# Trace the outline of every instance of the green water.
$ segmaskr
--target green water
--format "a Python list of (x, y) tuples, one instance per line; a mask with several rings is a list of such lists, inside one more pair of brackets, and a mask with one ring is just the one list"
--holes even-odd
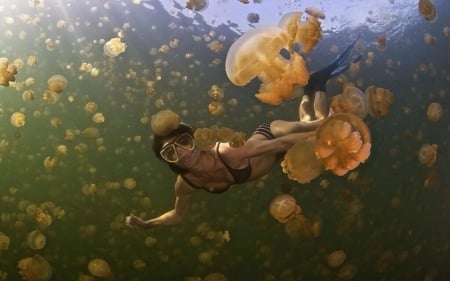
[[(342, 50), (358, 32), (361, 39), (359, 49), (363, 55), (360, 72), (349, 79), (363, 89), (372, 84), (390, 89), (395, 96), (390, 115), (381, 118), (367, 117), (366, 122), (372, 134), (372, 153), (367, 162), (357, 168), (357, 178), (353, 180), (326, 172), (309, 184), (301, 185), (289, 180), (277, 164), (264, 179), (242, 185), (236, 185), (220, 196), (198, 191), (194, 196), (190, 213), (185, 222), (177, 226), (146, 230), (130, 230), (124, 224), (124, 217), (132, 212), (149, 219), (173, 208), (175, 175), (151, 152), (151, 129), (140, 119), (163, 109), (171, 109), (183, 115), (183, 120), (195, 126), (227, 126), (249, 134), (261, 123), (276, 119), (297, 119), (298, 100), (288, 101), (277, 107), (262, 104), (254, 98), (259, 82), (255, 81), (244, 87), (235, 87), (227, 80), (223, 65), (227, 50), (238, 34), (226, 24), (211, 26), (202, 21), (201, 14), (194, 20), (164, 9), (154, 1), (155, 11), (129, 2), (48, 1), (39, 5), (1, 1), (2, 27), (0, 37), (1, 56), (25, 61), (16, 76), (16, 87), (0, 87), (0, 139), (8, 143), (0, 153), (0, 231), (10, 238), (9, 249), (0, 250), (0, 270), (7, 280), (20, 280), (17, 266), (18, 260), (38, 254), (46, 258), (52, 266), (53, 280), (87, 280), (89, 260), (103, 258), (111, 267), (110, 280), (199, 280), (210, 273), (222, 273), (229, 280), (342, 280), (343, 269), (356, 270), (352, 280), (449, 280), (450, 273), (449, 119), (449, 39), (442, 31), (448, 24), (448, 3), (436, 1), (440, 17), (433, 24), (420, 20), (407, 25), (400, 35), (389, 37), (387, 50), (379, 51), (373, 41), (377, 32), (362, 27), (357, 30), (325, 30), (326, 35), (313, 52), (305, 56), (310, 70), (317, 70), (336, 56), (329, 50), (334, 44)], [(283, 227), (268, 214), (268, 206), (273, 197), (288, 189), (296, 199), (306, 216), (320, 220), (323, 228), (317, 237), (289, 237)], [(208, 111), (209, 97), (207, 92), (214, 83), (225, 90), (225, 101), (237, 99), (237, 106), (227, 106), (224, 115), (212, 116)], [(64, 75), (69, 83), (54, 105), (41, 100), (49, 77), (55, 74)], [(117, 36), (118, 30), (123, 30), (127, 51), (113, 59), (103, 55), (103, 41)], [(416, 154), (423, 143), (438, 144), (438, 160), (431, 169), (420, 164)], [(41, 210), (54, 219), (49, 226), (40, 225), (30, 207), (48, 205), (48, 201), (65, 212), (60, 219), (48, 207)], [(38, 228), (46, 237), (46, 246), (40, 250), (32, 250), (25, 244), (27, 234)], [(444, 109), (443, 119), (436, 123), (427, 121), (426, 108), (430, 102), (440, 102)], [(335, 269), (327, 266), (327, 255), (335, 250), (344, 250), (347, 256), (344, 265)], [(92, 100), (107, 120), (97, 125), (84, 107)], [(15, 111), (26, 114), (26, 124), (18, 129), (10, 124), (10, 117)], [(217, 39), (224, 35), (223, 50), (216, 53), (208, 48), (207, 41)], [(98, 77), (80, 70), (81, 63), (89, 63), (100, 70)], [(180, 45), (163, 52), (149, 53), (176, 38)], [(81, 132), (90, 126), (100, 130), (96, 140), (84, 137)], [(339, 94), (342, 85), (333, 80), (328, 85), (329, 95)], [(422, 41), (425, 31), (436, 36), (437, 44), (429, 46)], [(123, 188), (122, 181), (133, 177), (138, 185), (133, 189)], [(44, 167), (45, 157), (57, 158), (56, 166), (50, 170)], [(22, 99), (23, 90), (34, 90), (35, 99), (27, 102)], [(438, 180), (431, 188), (424, 188), (424, 180), (432, 174)], [(146, 81), (156, 81), (154, 95), (146, 94)], [(66, 156), (58, 156), (55, 150), (59, 144), (69, 148)], [(376, 54), (372, 66), (364, 63), (369, 50)], [(33, 55), (38, 57), (37, 65), (27, 65), (27, 58)], [(77, 135), (68, 143), (65, 130), (73, 130)], [(47, 50), (46, 38), (56, 42), (54, 50)], [(20, 86), (30, 76), (36, 81), (32, 86)], [(95, 192), (82, 192), (85, 185), (95, 185)], [(60, 118), (59, 128), (51, 125), (52, 118)], [(229, 232), (230, 241), (220, 239), (224, 232)], [(62, 29), (56, 25), (60, 19), (67, 23)], [(388, 59), (395, 61), (392, 67), (385, 66)], [(253, 7), (236, 3), (238, 9)], [(220, 59), (222, 64), (211, 64), (214, 59)], [(145, 243), (151, 238), (157, 241), (151, 245)], [(325, 188), (320, 185), (325, 180), (330, 184)], [(118, 183), (120, 188), (112, 188), (111, 183)], [(80, 153), (79, 146), (83, 145), (87, 148)]]

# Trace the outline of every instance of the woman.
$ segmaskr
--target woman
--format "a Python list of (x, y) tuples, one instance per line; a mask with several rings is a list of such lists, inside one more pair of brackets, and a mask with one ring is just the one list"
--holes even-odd
[[(197, 190), (203, 190), (213, 193), (221, 193), (227, 190), (231, 185), (248, 182), (266, 175), (278, 160), (280, 154), (286, 151), (296, 143), (304, 141), (315, 134), (315, 130), (328, 114), (328, 109), (325, 92), (325, 85), (328, 80), (348, 69), (350, 63), (345, 61), (356, 41), (356, 40), (330, 64), (321, 70), (312, 74), (305, 89), (305, 94), (300, 105), (301, 111), (301, 121), (286, 121), (278, 120), (259, 126), (248, 140), (241, 147), (233, 148), (227, 143), (218, 143), (210, 150), (202, 150), (195, 145), (193, 136), (194, 130), (189, 125), (181, 123), (179, 127), (166, 136), (154, 136), (153, 151), (158, 158), (166, 162), (173, 171), (178, 174), (175, 184), (175, 205), (173, 209), (155, 218), (145, 220), (132, 214), (126, 217), (126, 224), (132, 228), (147, 228), (165, 225), (173, 225), (182, 221), (187, 213), (192, 193)], [(359, 56), (352, 60), (353, 63), (358, 60)], [(314, 99), (312, 104), (310, 98)]]

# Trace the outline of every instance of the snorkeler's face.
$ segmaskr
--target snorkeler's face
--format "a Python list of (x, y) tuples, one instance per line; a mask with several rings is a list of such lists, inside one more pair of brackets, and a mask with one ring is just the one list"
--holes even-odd
[(195, 147), (195, 143), (192, 135), (188, 133), (184, 133), (180, 135), (169, 141), (164, 144), (160, 152), (161, 157), (166, 161), (170, 163), (177, 163), (180, 159), (179, 154), (184, 154), (185, 151), (192, 151)]

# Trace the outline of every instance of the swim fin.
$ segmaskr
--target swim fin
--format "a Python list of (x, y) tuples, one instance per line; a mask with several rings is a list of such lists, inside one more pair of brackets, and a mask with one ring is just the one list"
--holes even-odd
[(342, 73), (348, 69), (352, 63), (358, 62), (362, 56), (360, 54), (356, 55), (348, 61), (347, 59), (353, 48), (356, 42), (359, 38), (359, 35), (350, 45), (329, 64), (325, 67), (320, 70), (315, 72), (311, 74), (307, 84), (304, 88), (304, 93), (309, 96), (313, 98), (314, 93), (318, 91), (326, 92), (326, 84), (328, 80)]

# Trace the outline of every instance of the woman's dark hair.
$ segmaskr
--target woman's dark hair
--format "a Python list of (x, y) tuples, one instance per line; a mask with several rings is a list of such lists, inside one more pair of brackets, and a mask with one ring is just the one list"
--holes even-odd
[(153, 140), (152, 149), (156, 157), (161, 160), (168, 164), (169, 168), (173, 171), (178, 174), (181, 174), (187, 172), (187, 170), (180, 167), (174, 163), (170, 163), (165, 161), (162, 157), (160, 153), (165, 141), (168, 139), (184, 133), (187, 133), (193, 136), (194, 132), (194, 128), (189, 125), (185, 123), (180, 123), (180, 126), (169, 134), (170, 135), (164, 136), (155, 135)]

